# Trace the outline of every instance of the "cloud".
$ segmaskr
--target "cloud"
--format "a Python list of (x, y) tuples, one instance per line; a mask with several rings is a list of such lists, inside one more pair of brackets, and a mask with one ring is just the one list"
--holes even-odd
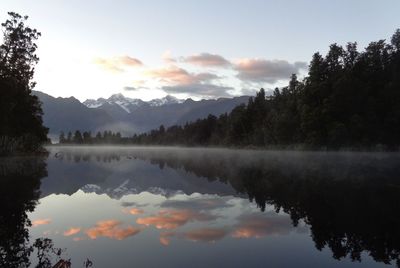
[(296, 62), (292, 64), (287, 61), (283, 60), (277, 60), (255, 59), (242, 59), (234, 63), (234, 69), (238, 72), (237, 76), (240, 80), (250, 82), (265, 82), (273, 84), (279, 80), (284, 80), (289, 79), (290, 75), (299, 73), (300, 69), (305, 69), (307, 65), (305, 62)]
[(203, 213), (195, 212), (191, 210), (163, 210), (156, 215), (142, 218), (138, 218), (136, 222), (139, 224), (148, 226), (152, 225), (159, 229), (174, 229), (184, 225), (188, 222), (197, 220), (198, 221), (207, 221), (212, 220), (216, 218), (215, 216)]
[(197, 73), (199, 74), (190, 73), (186, 70), (182, 68), (178, 67), (174, 65), (171, 65), (164, 68), (154, 69), (145, 72), (146, 75), (152, 78), (158, 79), (160, 81), (166, 83), (170, 85), (187, 85), (196, 83), (209, 82), (213, 80), (219, 79), (220, 77), (214, 74), (210, 73)]
[(234, 89), (233, 88), (224, 86), (216, 85), (211, 82), (221, 79), (221, 77), (215, 74), (207, 72), (197, 73), (191, 73), (184, 69), (173, 65), (171, 65), (164, 68), (150, 70), (145, 73), (149, 77), (157, 79), (165, 85), (160, 88), (169, 94), (179, 94), (184, 93), (200, 97), (209, 97), (213, 98), (218, 97), (228, 97), (232, 95), (228, 92)]
[(238, 218), (239, 222), (236, 226), (232, 234), (232, 237), (237, 238), (259, 238), (272, 235), (280, 235), (287, 234), (294, 229), (288, 216), (279, 215), (271, 213), (267, 213), (266, 216), (254, 215), (243, 215)]
[(162, 60), (165, 62), (169, 64), (171, 63), (175, 63), (176, 61), (176, 59), (172, 57), (172, 54), (170, 50), (166, 50), (162, 55)]
[(51, 223), (51, 219), (38, 219), (33, 221), (32, 222), (32, 227), (36, 227), (42, 225), (46, 225), (50, 223)]
[(76, 234), (80, 232), (81, 230), (81, 228), (77, 228), (73, 227), (67, 230), (62, 234), (65, 236), (71, 236)]
[(89, 229), (85, 232), (87, 236), (91, 239), (95, 239), (99, 237), (107, 237), (112, 239), (121, 240), (137, 234), (143, 229), (131, 226), (127, 226), (126, 228), (122, 228), (121, 226), (121, 222), (114, 220), (108, 220), (106, 221), (101, 221), (96, 223), (95, 227), (93, 227)]
[(231, 62), (219, 55), (207, 53), (203, 53), (199, 54), (186, 57), (183, 57), (182, 60), (183, 62), (204, 67), (224, 67), (231, 66)]
[(103, 68), (110, 71), (115, 72), (119, 72), (117, 73), (123, 72), (129, 67), (139, 67), (143, 65), (143, 63), (139, 60), (135, 58), (133, 58), (129, 56), (118, 56), (120, 57), (106, 58), (95, 58), (93, 62)]
[(218, 97), (230, 97), (233, 95), (228, 92), (230, 91), (234, 89), (235, 88), (230, 87), (214, 85), (215, 84), (199, 84), (194, 83), (190, 84), (184, 85), (169, 86), (165, 86), (161, 88), (166, 92), (170, 94), (182, 93), (186, 93), (194, 96), (205, 97), (215, 98)]
[(137, 66), (141, 66), (144, 64), (141, 61), (135, 58), (133, 58), (129, 56), (120, 56), (122, 57), (117, 57), (117, 61), (122, 64), (128, 66), (136, 67)]
[(137, 91), (138, 89), (134, 87), (129, 86), (125, 86), (123, 89), (126, 91)]

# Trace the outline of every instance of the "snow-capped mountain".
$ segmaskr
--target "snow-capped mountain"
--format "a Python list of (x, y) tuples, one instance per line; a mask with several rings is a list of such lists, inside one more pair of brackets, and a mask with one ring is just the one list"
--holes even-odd
[(170, 96), (159, 99), (155, 99), (146, 102), (139, 99), (128, 98), (120, 94), (116, 94), (107, 99), (101, 98), (96, 100), (90, 99), (82, 103), (75, 98), (56, 98), (42, 92), (34, 91), (33, 93), (40, 98), (44, 113), (44, 123), (49, 129), (50, 136), (56, 140), (62, 130), (65, 134), (70, 131), (73, 132), (76, 130), (97, 132), (107, 130), (117, 131), (125, 136), (129, 136), (135, 133), (142, 133), (160, 127), (161, 124), (167, 127), (174, 125), (183, 125), (188, 122), (207, 117), (210, 114), (217, 116), (229, 112), (238, 105), (248, 102), (248, 96), (244, 96), (231, 98), (222, 98), (196, 101), (189, 99), (183, 101)]
[(157, 106), (168, 105), (170, 104), (181, 103), (185, 101), (181, 99), (177, 99), (177, 98), (170, 95), (168, 95), (163, 98), (150, 100), (148, 103), (149, 105), (153, 107)]
[(109, 99), (100, 98), (96, 100), (92, 99), (88, 99), (82, 103), (89, 108), (97, 108), (105, 106), (117, 106), (127, 113), (131, 113), (139, 108), (144, 106), (155, 107), (165, 105), (180, 103), (184, 102), (184, 100), (181, 100), (169, 95), (165, 96), (164, 98), (156, 99), (151, 100), (146, 102), (140, 99), (135, 99), (126, 97), (120, 93), (119, 94), (115, 94), (108, 98)]

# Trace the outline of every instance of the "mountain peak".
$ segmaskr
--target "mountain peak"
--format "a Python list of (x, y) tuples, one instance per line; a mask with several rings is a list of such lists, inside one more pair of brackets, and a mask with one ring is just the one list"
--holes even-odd
[(166, 95), (166, 96), (162, 98), (154, 99), (148, 102), (150, 105), (151, 106), (156, 106), (167, 105), (171, 104), (180, 103), (184, 102), (184, 100), (182, 100), (170, 95)]
[(130, 99), (126, 97), (121, 93), (118, 93), (116, 94), (111, 95), (108, 99), (110, 101), (118, 101)]
[(82, 103), (89, 108), (96, 108), (100, 107), (104, 105), (109, 105), (118, 107), (128, 113), (130, 113), (134, 111), (138, 108), (144, 105), (147, 105), (151, 107), (180, 103), (185, 101), (170, 95), (166, 95), (165, 97), (161, 98), (153, 99), (149, 101), (144, 101), (140, 99), (133, 99), (125, 96), (121, 93), (117, 93), (112, 95), (107, 99), (101, 98), (96, 99), (98, 100), (92, 99), (88, 99)]

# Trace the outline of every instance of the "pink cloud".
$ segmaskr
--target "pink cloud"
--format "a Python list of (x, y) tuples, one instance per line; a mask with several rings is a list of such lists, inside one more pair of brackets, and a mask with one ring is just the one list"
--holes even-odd
[(210, 73), (202, 73), (196, 74), (190, 73), (186, 70), (182, 68), (178, 67), (174, 65), (170, 65), (170, 66), (163, 68), (150, 70), (145, 73), (150, 77), (157, 79), (170, 85), (186, 85), (205, 82), (208, 82), (212, 80), (219, 79), (217, 75)]
[(115, 72), (123, 72), (125, 71), (127, 67), (139, 67), (143, 65), (143, 63), (139, 60), (135, 58), (128, 56), (118, 56), (120, 57), (106, 58), (95, 58), (93, 62), (103, 68), (110, 71)]

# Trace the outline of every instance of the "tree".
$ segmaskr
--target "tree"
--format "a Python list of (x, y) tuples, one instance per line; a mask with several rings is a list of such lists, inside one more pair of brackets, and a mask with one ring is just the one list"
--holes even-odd
[[(36, 30), (26, 26), (25, 21), (29, 18), (10, 11), (9, 14), (10, 18), (1, 24), (3, 32), (3, 42), (0, 46), (0, 123), (0, 137), (6, 137), (18, 144), (18, 148), (11, 149), (14, 151), (34, 151), (39, 149), (41, 144), (47, 141), (47, 135), (48, 129), (43, 126), (41, 104), (37, 97), (32, 95), (31, 92), (36, 83), (32, 80), (34, 73), (34, 67), (39, 59), (35, 53), (37, 48), (36, 41), (41, 34)], [(0, 154), (4, 145), (3, 143), (0, 148)]]

